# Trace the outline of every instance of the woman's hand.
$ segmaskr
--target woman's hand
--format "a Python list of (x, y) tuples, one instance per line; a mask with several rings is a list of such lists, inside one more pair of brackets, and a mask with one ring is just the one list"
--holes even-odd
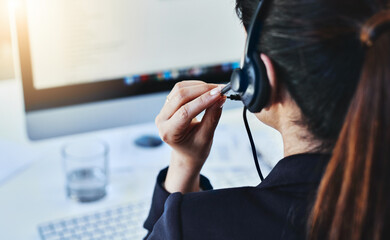
[[(199, 190), (199, 174), (202, 167), (210, 152), (214, 133), (222, 112), (221, 108), (227, 97), (219, 95), (223, 86), (213, 84), (209, 84), (199, 81), (186, 81), (177, 83), (169, 95), (165, 104), (160, 113), (156, 119), (156, 124), (159, 130), (160, 135), (163, 141), (170, 145), (173, 149), (170, 165), (165, 183), (166, 190), (170, 192), (180, 192), (185, 193)], [(206, 109), (206, 111), (201, 121), (196, 120), (196, 116)]]

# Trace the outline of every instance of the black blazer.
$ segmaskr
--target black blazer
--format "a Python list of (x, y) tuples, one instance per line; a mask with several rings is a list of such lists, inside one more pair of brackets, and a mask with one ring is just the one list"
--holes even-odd
[(315, 197), (316, 190), (330, 156), (317, 154), (302, 154), (286, 157), (279, 162), (261, 184), (256, 187), (247, 187), (217, 190), (213, 190), (207, 178), (202, 176), (200, 186), (205, 191), (186, 194), (177, 193), (169, 194), (162, 186), (166, 176), (167, 169), (162, 170), (158, 176), (149, 216), (143, 225), (149, 232), (145, 239), (152, 240), (158, 239), (177, 240), (182, 239), (186, 240), (193, 239), (201, 240), (216, 239), (229, 240), (264, 239), (305, 239), (307, 221), (310, 208)]

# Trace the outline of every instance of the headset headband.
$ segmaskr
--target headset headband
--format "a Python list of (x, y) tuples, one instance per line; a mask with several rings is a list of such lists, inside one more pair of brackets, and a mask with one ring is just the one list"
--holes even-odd
[(260, 0), (254, 16), (253, 17), (251, 23), (249, 27), (247, 40), (245, 49), (245, 53), (246, 57), (247, 55), (258, 51), (257, 47), (261, 34), (263, 26), (263, 21), (265, 17), (265, 3), (263, 3), (267, 0)]

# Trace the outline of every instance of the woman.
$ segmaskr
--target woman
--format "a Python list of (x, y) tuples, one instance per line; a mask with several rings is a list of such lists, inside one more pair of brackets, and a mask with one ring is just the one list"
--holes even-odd
[[(390, 91), (390, 2), (383, 0), (271, 0), (259, 46), (261, 57), (265, 65), (271, 88), (270, 102), (261, 112), (256, 114), (258, 119), (279, 131), (283, 137), (285, 158), (280, 161), (259, 186), (214, 191), (207, 179), (198, 175), (210, 151), (214, 131), (217, 125), (225, 98), (220, 95), (221, 86), (194, 81), (182, 82), (174, 87), (156, 120), (161, 136), (173, 149), (169, 168), (162, 171), (158, 177), (151, 210), (145, 226), (149, 231), (147, 239), (374, 239), (386, 239), (390, 236), (389, 227), (390, 206), (389, 202), (390, 168), (390, 99), (387, 95)], [(247, 29), (259, 0), (237, 0), (237, 12)], [(206, 113), (200, 123), (193, 118), (204, 109)]]

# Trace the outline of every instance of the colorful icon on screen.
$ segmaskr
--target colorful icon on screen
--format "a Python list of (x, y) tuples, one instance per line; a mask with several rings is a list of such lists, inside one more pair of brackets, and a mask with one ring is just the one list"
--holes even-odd
[(172, 79), (176, 79), (180, 77), (180, 74), (178, 70), (172, 70), (171, 75)]
[(240, 62), (236, 62), (232, 63), (232, 69), (235, 69), (240, 68)]
[(222, 67), (222, 71), (227, 72), (231, 70), (231, 64), (227, 63), (228, 64), (223, 64)]
[(132, 77), (128, 76), (124, 78), (124, 82), (126, 85), (130, 85), (134, 84), (134, 81)]
[(164, 71), (164, 78), (165, 80), (169, 80), (172, 79), (172, 76), (170, 71), (166, 71), (165, 73)]
[(149, 75), (141, 75), (140, 77), (142, 82), (145, 82), (149, 80)]

